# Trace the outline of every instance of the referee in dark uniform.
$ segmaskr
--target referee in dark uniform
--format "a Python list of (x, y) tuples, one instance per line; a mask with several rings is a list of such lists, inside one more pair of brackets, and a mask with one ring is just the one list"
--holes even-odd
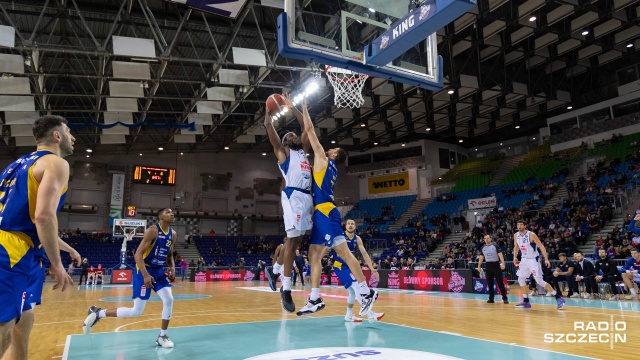
[(506, 291), (503, 282), (502, 270), (505, 270), (505, 264), (502, 252), (498, 249), (497, 245), (493, 244), (491, 236), (487, 234), (484, 237), (485, 244), (482, 248), (482, 253), (479, 257), (478, 267), (477, 269), (480, 274), (481, 270), (481, 264), (486, 258), (486, 278), (489, 291), (489, 299), (486, 303), (494, 303), (494, 298), (495, 294), (494, 287), (494, 279), (497, 280), (497, 284), (503, 299), (504, 304), (509, 304)]

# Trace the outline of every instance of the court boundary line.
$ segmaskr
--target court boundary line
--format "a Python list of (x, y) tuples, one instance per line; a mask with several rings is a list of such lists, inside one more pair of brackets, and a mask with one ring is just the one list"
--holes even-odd
[(63, 360), (67, 360), (69, 355), (71, 338), (72, 335), (67, 335), (65, 342), (65, 346), (63, 352), (62, 358)]

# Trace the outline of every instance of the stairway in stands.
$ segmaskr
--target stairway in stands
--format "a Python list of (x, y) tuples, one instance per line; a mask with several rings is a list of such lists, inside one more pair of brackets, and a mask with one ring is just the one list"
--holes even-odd
[(442, 254), (443, 249), (450, 244), (455, 242), (459, 242), (467, 236), (467, 232), (462, 232), (458, 233), (451, 234), (446, 236), (442, 244), (439, 244), (433, 252), (429, 253), (426, 259), (423, 263), (425, 265), (429, 264), (433, 260), (438, 259)]
[(181, 258), (186, 258), (189, 263), (192, 259), (196, 262), (201, 256), (200, 252), (198, 250), (197, 246), (195, 245), (193, 239), (188, 249), (184, 249), (184, 243), (180, 242), (175, 244), (175, 250), (183, 257)]
[(581, 175), (573, 175), (566, 178), (564, 182), (558, 184), (558, 188), (557, 188), (553, 198), (550, 199), (543, 207), (539, 209), (539, 213), (542, 213), (546, 211), (551, 209), (551, 208), (561, 204), (567, 196), (568, 192), (565, 183), (571, 181), (574, 185), (577, 184), (577, 181)]
[(524, 158), (525, 154), (521, 154), (507, 158), (503, 161), (499, 168), (494, 175), (489, 184), (491, 186), (499, 185), (501, 180), (515, 167), (517, 166), (520, 161)]
[(398, 218), (394, 224), (389, 227), (388, 232), (390, 233), (394, 233), (406, 225), (407, 221), (414, 217), (421, 218), (421, 211), (426, 208), (426, 206), (434, 200), (434, 198), (429, 198), (427, 199), (419, 199), (415, 200), (411, 206)]

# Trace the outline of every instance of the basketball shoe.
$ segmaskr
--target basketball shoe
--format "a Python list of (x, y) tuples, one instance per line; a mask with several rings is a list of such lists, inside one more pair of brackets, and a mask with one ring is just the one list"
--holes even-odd
[(83, 331), (85, 335), (88, 335), (91, 331), (93, 326), (100, 320), (98, 316), (99, 312), (103, 309), (95, 306), (91, 306), (88, 311), (88, 315), (85, 319), (83, 325)]
[(361, 318), (355, 317), (355, 316), (351, 314), (352, 315), (345, 315), (345, 322), (361, 323), (363, 321)]
[(370, 289), (370, 293), (367, 295), (363, 295), (361, 301), (361, 308), (359, 312), (359, 316), (363, 316), (369, 312), (372, 308), (378, 297), (378, 292), (372, 289)]
[(266, 267), (265, 271), (269, 285), (272, 291), (276, 291), (276, 286), (278, 277), (279, 276), (274, 273), (273, 272), (273, 266), (268, 266), (270, 267)]
[(156, 341), (156, 344), (164, 348), (172, 348), (174, 347), (174, 343), (170, 340), (168, 336), (166, 334), (163, 336), (159, 335)]
[(292, 299), (291, 293), (290, 289), (285, 291), (281, 286), (280, 290), (281, 298), (281, 302), (283, 307), (285, 311), (292, 313), (295, 311), (295, 304)]
[(370, 311), (367, 315), (368, 320), (371, 324), (380, 320), (384, 317), (385, 313), (376, 313), (372, 311)]
[(300, 311), (296, 312), (298, 316), (306, 316), (315, 313), (324, 309), (325, 305), (322, 298), (319, 298), (313, 301), (309, 299), (308, 298), (307, 302)]

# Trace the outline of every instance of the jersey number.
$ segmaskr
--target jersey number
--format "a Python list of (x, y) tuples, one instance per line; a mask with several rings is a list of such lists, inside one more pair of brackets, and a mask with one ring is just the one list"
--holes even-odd
[(171, 240), (167, 240), (166, 243), (166, 247), (170, 248), (171, 246), (171, 242), (172, 242)]

